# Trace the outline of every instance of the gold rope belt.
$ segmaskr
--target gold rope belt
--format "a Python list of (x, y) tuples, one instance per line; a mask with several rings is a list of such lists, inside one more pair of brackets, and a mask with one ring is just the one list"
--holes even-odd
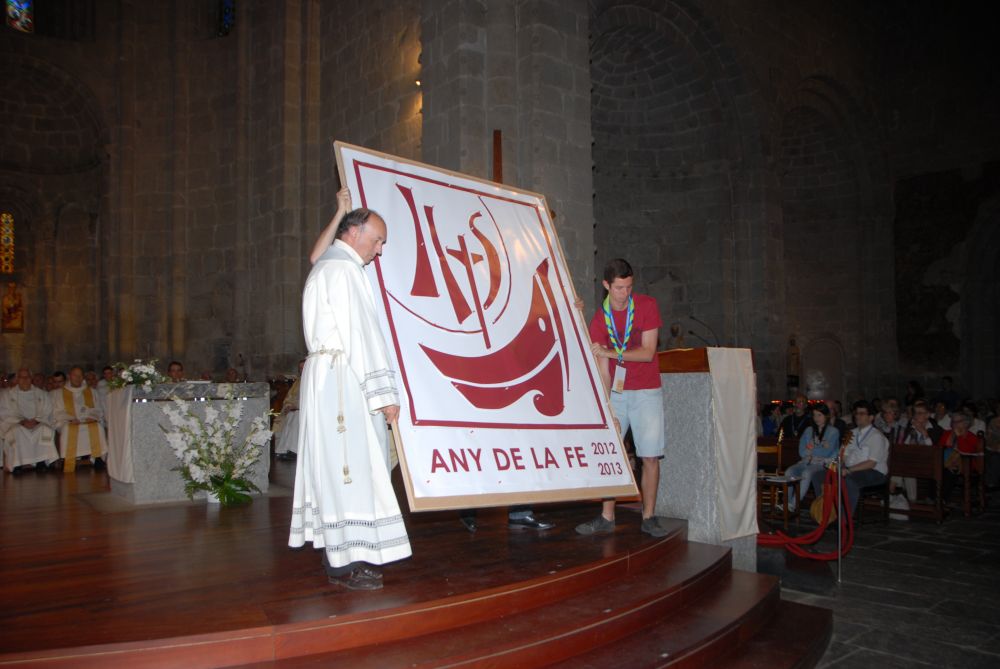
[[(349, 470), (346, 431), (346, 427), (344, 421), (344, 400), (343, 396), (344, 380), (344, 369), (346, 366), (346, 359), (345, 364), (341, 365), (338, 370), (338, 413), (337, 420), (338, 422), (337, 431), (341, 436), (343, 447), (343, 475), (345, 484), (350, 484), (352, 481)], [(309, 352), (307, 357), (310, 358), (322, 355), (329, 355), (332, 357), (331, 362), (331, 368), (334, 367), (338, 359), (344, 357), (344, 351), (339, 349), (328, 349), (324, 347), (317, 350)]]

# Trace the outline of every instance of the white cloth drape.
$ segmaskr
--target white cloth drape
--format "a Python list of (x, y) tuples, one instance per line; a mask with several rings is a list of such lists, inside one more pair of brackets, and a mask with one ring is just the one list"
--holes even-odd
[(757, 533), (756, 500), (756, 442), (755, 419), (756, 395), (750, 351), (746, 349), (720, 348), (707, 348), (712, 384), (713, 420), (717, 443), (716, 454), (719, 499), (718, 504), (721, 539), (727, 541)]
[(123, 483), (134, 483), (134, 476), (130, 438), (130, 429), (131, 423), (130, 414), (132, 403), (133, 389), (130, 385), (119, 389), (113, 390), (107, 394), (106, 418), (108, 427), (108, 472), (110, 477)]

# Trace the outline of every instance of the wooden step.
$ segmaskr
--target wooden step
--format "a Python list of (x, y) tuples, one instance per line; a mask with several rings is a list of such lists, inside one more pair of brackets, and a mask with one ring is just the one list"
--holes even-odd
[(788, 601), (781, 601), (775, 614), (762, 630), (721, 660), (717, 665), (721, 669), (803, 669), (816, 666), (827, 649), (832, 634), (833, 618), (831, 610)]
[[(643, 573), (655, 565), (681, 564), (695, 559), (686, 540), (686, 522), (671, 521), (668, 535), (626, 552), (611, 555), (607, 558), (541, 577), (401, 607), (347, 615), (332, 619), (282, 625), (275, 628), (275, 658), (280, 659), (342, 651), (363, 646), (366, 654), (373, 645), (398, 641), (440, 632), (448, 635), (454, 629), (479, 623), (490, 624), (498, 618), (517, 615), (542, 607), (558, 608), (569, 598), (587, 596), (596, 588), (628, 579), (636, 573)], [(715, 559), (722, 559), (725, 549), (717, 549)], [(705, 568), (706, 562), (689, 568)]]
[(634, 669), (669, 667), (715, 667), (718, 659), (733, 651), (742, 642), (758, 631), (772, 616), (780, 601), (780, 588), (776, 578), (742, 571), (730, 571), (700, 598), (670, 617), (666, 617), (619, 640), (555, 665), (562, 669), (605, 669), (609, 667), (627, 667)]
[(581, 593), (524, 611), (505, 611), (478, 622), (392, 643), (367, 646), (335, 653), (311, 654), (259, 665), (286, 668), (322, 666), (332, 664), (355, 667), (520, 667), (545, 666), (630, 634), (636, 629), (676, 613), (714, 587), (730, 573), (730, 552), (727, 548), (680, 541), (673, 550), (638, 571), (613, 576)]

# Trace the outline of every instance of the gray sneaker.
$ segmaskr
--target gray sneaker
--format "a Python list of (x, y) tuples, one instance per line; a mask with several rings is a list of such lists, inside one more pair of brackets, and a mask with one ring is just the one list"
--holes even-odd
[(576, 532), (583, 535), (605, 534), (614, 532), (615, 526), (615, 521), (604, 518), (603, 515), (598, 515), (595, 519), (581, 524), (576, 527)]
[(667, 535), (668, 531), (660, 526), (656, 518), (656, 517), (642, 519), (641, 527), (641, 531), (655, 537), (663, 537)]

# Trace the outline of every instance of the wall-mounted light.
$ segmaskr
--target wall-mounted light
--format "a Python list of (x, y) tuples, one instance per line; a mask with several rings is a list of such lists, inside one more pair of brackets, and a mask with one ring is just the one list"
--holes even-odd
[(416, 81), (415, 79), (415, 84), (418, 88), (421, 86), (421, 82), (418, 78)]

